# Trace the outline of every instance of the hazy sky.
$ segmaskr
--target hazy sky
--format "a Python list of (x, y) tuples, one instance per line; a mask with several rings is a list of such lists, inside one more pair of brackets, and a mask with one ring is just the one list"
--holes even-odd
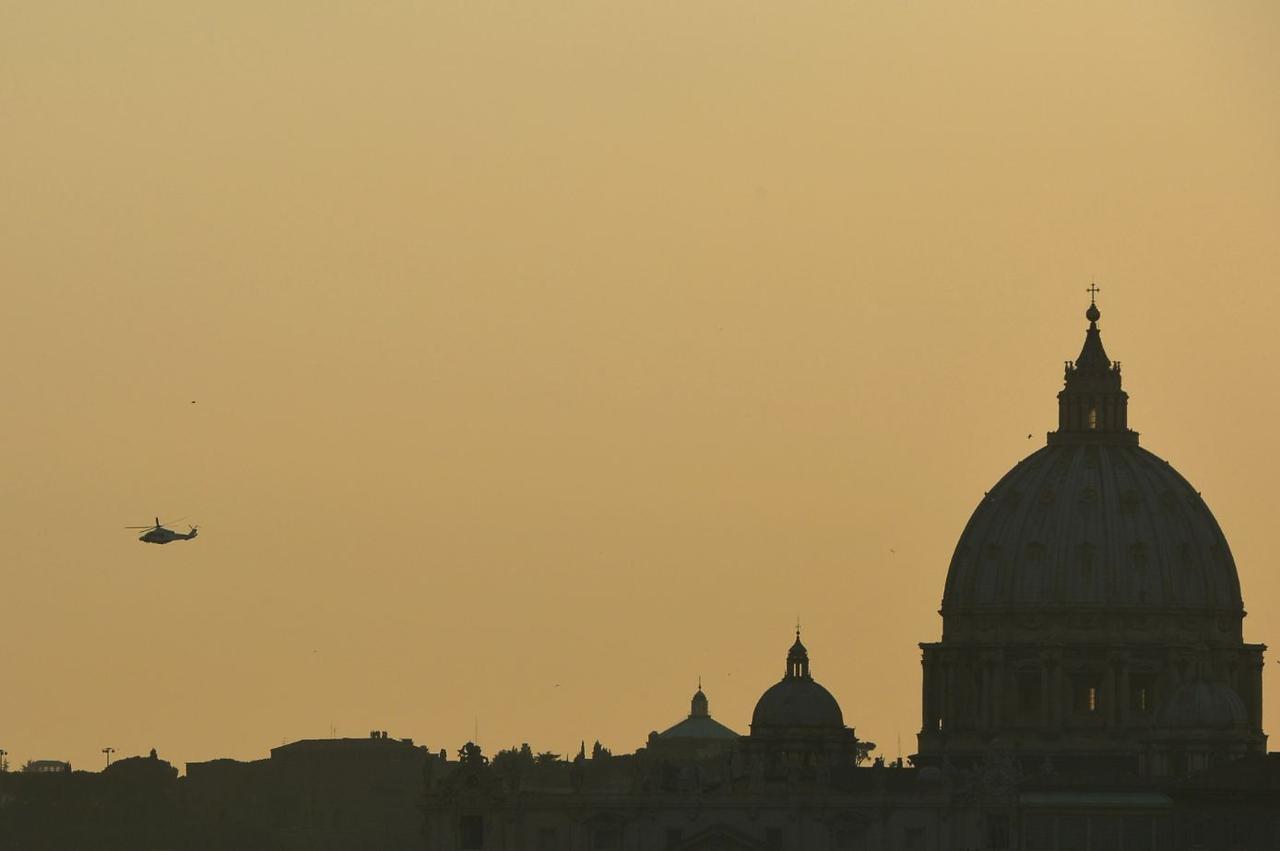
[[(1274, 448), (1280, 261), (1280, 7), (1271, 2), (534, 2), (20, 2), (0, 1), (0, 333), (3, 583), (0, 742), (12, 761), (60, 757), (96, 769), (104, 746), (186, 760), (260, 757), (283, 740), (383, 730), (453, 752), (478, 728), (486, 751), (519, 743), (566, 753), (584, 739), (628, 751), (684, 716), (700, 673), (716, 718), (745, 733), (756, 697), (779, 677), (799, 614), (817, 678), (840, 699), (847, 722), (891, 757), (912, 751), (920, 722), (918, 642), (937, 640), (942, 585), (955, 541), (982, 494), (1054, 426), (1062, 363), (1080, 350), (1089, 280), (1097, 278), (1107, 351), (1124, 362), (1132, 425), (1202, 491), (1233, 545), (1248, 610), (1245, 639), (1280, 645), (1280, 582), (1274, 562), (1280, 459)], [(159, 517), (201, 524), (199, 540), (154, 548), (122, 528)], [(1268, 656), (1266, 730), (1280, 734), (1275, 650)]]

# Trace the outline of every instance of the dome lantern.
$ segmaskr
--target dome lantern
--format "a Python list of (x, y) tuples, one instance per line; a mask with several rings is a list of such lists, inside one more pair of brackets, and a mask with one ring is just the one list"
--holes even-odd
[(708, 699), (702, 689), (700, 676), (699, 676), (697, 690), (691, 701), (691, 710), (689, 718), (709, 718), (709, 704)]
[(807, 650), (800, 639), (800, 630), (798, 625), (796, 631), (796, 638), (788, 653), (785, 679), (799, 678), (804, 679), (811, 679)]
[(1080, 354), (1076, 360), (1065, 362), (1064, 389), (1059, 392), (1059, 428), (1048, 436), (1048, 445), (1060, 445), (1086, 443), (1099, 444), (1138, 445), (1138, 433), (1129, 429), (1127, 423), (1127, 395), (1121, 388), (1121, 364), (1108, 359), (1097, 323), (1101, 315), (1096, 303), (1097, 286), (1090, 286), (1091, 302), (1085, 314), (1089, 324)]

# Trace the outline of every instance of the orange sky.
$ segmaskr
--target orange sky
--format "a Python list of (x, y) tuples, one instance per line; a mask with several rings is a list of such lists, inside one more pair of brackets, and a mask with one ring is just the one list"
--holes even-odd
[[(95, 769), (104, 746), (186, 760), (259, 757), (283, 740), (382, 730), (455, 751), (479, 723), (482, 745), (573, 751), (581, 739), (628, 751), (683, 716), (700, 673), (717, 719), (745, 733), (755, 698), (780, 675), (797, 613), (819, 678), (841, 701), (847, 722), (891, 756), (912, 750), (919, 723), (919, 642), (937, 639), (942, 584), (954, 543), (981, 494), (1054, 427), (1062, 361), (1079, 352), (1090, 277), (1097, 277), (1107, 351), (1124, 362), (1132, 425), (1203, 492), (1233, 546), (1249, 611), (1245, 638), (1280, 645), (1280, 579), (1271, 563), (1280, 459), (1272, 449), (1280, 244), (1280, 12), (1274, 3), (786, 3), (60, 3), (44, 0), (0, 5), (0, 279), (3, 294), (0, 537), (5, 543), (0, 743), (13, 762), (58, 757)], [(151, 548), (122, 528), (158, 515), (202, 524), (198, 541)], [(1271, 652), (1265, 729), (1280, 733), (1280, 696)]]

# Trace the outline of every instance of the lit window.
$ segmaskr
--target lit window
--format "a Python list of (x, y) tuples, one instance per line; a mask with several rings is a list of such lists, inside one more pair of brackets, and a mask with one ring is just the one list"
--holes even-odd
[(1091, 407), (1088, 414), (1088, 426), (1089, 430), (1097, 430), (1098, 418), (1096, 407)]

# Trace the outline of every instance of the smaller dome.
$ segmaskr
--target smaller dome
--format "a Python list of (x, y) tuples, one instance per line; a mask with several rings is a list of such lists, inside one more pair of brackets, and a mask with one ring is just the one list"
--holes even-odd
[(813, 680), (797, 677), (785, 679), (766, 690), (757, 703), (753, 713), (751, 725), (754, 730), (767, 727), (803, 727), (844, 728), (842, 712), (836, 699), (822, 686)]
[(1247, 726), (1247, 711), (1243, 701), (1233, 689), (1225, 684), (1198, 679), (1181, 686), (1160, 709), (1157, 714), (1156, 723), (1158, 727), (1177, 729), (1213, 729), (1222, 730)]
[(737, 733), (711, 718), (709, 711), (709, 700), (702, 690), (699, 679), (699, 687), (691, 701), (691, 712), (687, 718), (662, 732), (651, 734), (650, 742), (683, 739), (705, 740), (710, 739), (734, 739), (739, 737)]
[(824, 687), (814, 681), (810, 673), (807, 650), (801, 642), (798, 628), (796, 638), (788, 653), (786, 671), (783, 679), (765, 691), (757, 703), (753, 713), (751, 725), (753, 734), (767, 728), (784, 728), (799, 727), (844, 729), (843, 718), (838, 702)]

